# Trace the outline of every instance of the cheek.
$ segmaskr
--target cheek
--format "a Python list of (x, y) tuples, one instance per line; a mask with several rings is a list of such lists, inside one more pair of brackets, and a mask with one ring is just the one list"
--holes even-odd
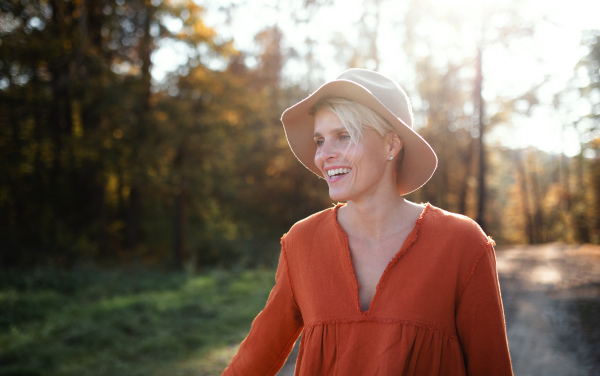
[(356, 165), (357, 166), (363, 164), (364, 164), (365, 160), (364, 155), (364, 151), (362, 147), (358, 146), (351, 145), (347, 148), (346, 153), (346, 160), (350, 162), (352, 165)]
[(373, 155), (368, 155), (370, 156), (365, 156), (359, 164), (361, 165), (362, 174), (371, 178), (376, 177), (382, 175), (385, 171), (385, 164)]
[(320, 157), (321, 153), (320, 149), (317, 149), (315, 152), (314, 159), (314, 163), (318, 166), (316, 167), (320, 167), (320, 162), (321, 158)]

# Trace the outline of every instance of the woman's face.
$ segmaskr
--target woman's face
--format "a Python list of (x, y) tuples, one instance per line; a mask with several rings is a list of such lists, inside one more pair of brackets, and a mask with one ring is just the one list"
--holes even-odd
[(328, 184), (330, 197), (336, 201), (356, 201), (371, 194), (376, 194), (379, 187), (386, 177), (386, 167), (390, 153), (386, 140), (376, 131), (370, 128), (364, 128), (361, 142), (357, 145), (351, 142), (350, 135), (337, 115), (327, 110), (320, 110), (315, 114), (314, 129), (314, 140), (317, 147), (314, 160), (316, 166), (320, 169)]

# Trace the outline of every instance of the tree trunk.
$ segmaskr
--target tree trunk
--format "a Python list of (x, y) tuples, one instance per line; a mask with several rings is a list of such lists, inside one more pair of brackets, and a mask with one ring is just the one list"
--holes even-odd
[(128, 213), (126, 220), (127, 220), (127, 229), (126, 233), (125, 246), (128, 248), (135, 248), (138, 244), (140, 239), (141, 217), (141, 196), (140, 189), (136, 186), (132, 186), (130, 190), (129, 196)]
[(176, 188), (175, 201), (175, 235), (174, 258), (174, 266), (176, 270), (182, 270), (184, 265), (185, 255), (185, 240), (186, 236), (185, 232), (187, 199), (188, 195), (188, 190), (186, 181), (182, 179)]
[(561, 205), (565, 213), (568, 213), (571, 209), (572, 200), (570, 186), (570, 167), (571, 161), (562, 153), (559, 160), (559, 175), (561, 190)]
[(473, 155), (475, 151), (475, 141), (469, 142), (470, 148), (466, 152), (462, 160), (465, 168), (465, 172), (464, 177), (460, 185), (458, 212), (462, 214), (466, 215), (467, 209), (467, 195), (469, 188), (469, 182), (471, 167), (472, 167)]
[[(542, 204), (542, 196), (539, 185), (536, 162), (535, 159), (532, 159), (530, 169), (530, 178), (532, 190), (532, 201), (534, 206), (533, 217), (533, 228), (534, 236), (536, 243), (543, 243), (545, 240), (545, 235), (543, 219), (544, 218)], [(536, 158), (533, 154), (531, 158)]]
[(478, 47), (475, 88), (475, 99), (476, 107), (478, 110), (478, 124), (479, 130), (478, 145), (479, 163), (478, 186), (478, 200), (477, 221), (483, 230), (485, 231), (485, 222), (486, 180), (485, 178), (486, 166), (484, 144), (484, 116), (485, 112), (484, 107), (484, 102), (482, 96), (482, 45)]
[(183, 269), (185, 244), (185, 225), (187, 197), (187, 186), (182, 170), (186, 153), (186, 142), (184, 139), (177, 149), (177, 154), (174, 160), (175, 179), (174, 180), (175, 185), (174, 190), (175, 194), (174, 201), (175, 207), (174, 250), (173, 255), (174, 267), (178, 270)]
[(589, 161), (590, 165), (590, 171), (592, 184), (594, 205), (592, 215), (594, 219), (594, 226), (593, 237), (590, 239), (596, 244), (600, 243), (600, 162), (597, 158)]
[[(150, 1), (144, 1), (144, 7), (145, 17), (142, 25), (144, 34), (138, 50), (139, 56), (142, 61), (141, 73), (142, 71), (141, 84), (140, 101), (137, 110), (137, 121), (134, 126), (131, 148), (132, 148), (132, 166), (140, 166), (144, 165), (145, 161), (140, 161), (140, 150), (139, 145), (146, 141), (148, 132), (148, 123), (150, 106), (151, 84), (151, 79), (150, 70), (151, 66), (152, 38), (150, 32), (151, 21), (154, 15), (154, 8)], [(138, 171), (132, 176), (128, 220), (127, 224), (128, 230), (128, 240), (127, 245), (132, 248), (136, 247), (140, 239), (141, 228), (142, 206), (141, 187), (143, 183), (141, 181), (145, 171)]]
[(523, 210), (523, 216), (525, 219), (525, 231), (527, 239), (529, 244), (535, 244), (535, 239), (533, 229), (533, 224), (531, 216), (531, 212), (529, 203), (526, 176), (522, 158), (521, 153), (523, 151), (517, 150), (515, 153), (515, 167), (517, 174), (517, 178), (519, 182), (521, 202), (522, 212)]

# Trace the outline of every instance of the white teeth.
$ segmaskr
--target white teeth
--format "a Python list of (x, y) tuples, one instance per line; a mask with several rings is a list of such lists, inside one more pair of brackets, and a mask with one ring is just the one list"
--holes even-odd
[(347, 168), (340, 168), (338, 169), (328, 170), (327, 173), (330, 176), (332, 176), (340, 174), (345, 174), (351, 171)]

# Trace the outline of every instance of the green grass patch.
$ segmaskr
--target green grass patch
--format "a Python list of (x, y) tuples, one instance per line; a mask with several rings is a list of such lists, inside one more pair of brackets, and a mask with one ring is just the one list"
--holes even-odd
[(263, 307), (274, 282), (274, 270), (247, 271), (236, 273), (219, 270), (196, 276), (144, 271), (137, 272), (85, 270), (66, 271), (48, 270), (18, 271), (3, 272), (0, 277), (0, 375), (184, 375), (219, 375), (234, 354), (239, 343), (247, 334), (252, 320)]

